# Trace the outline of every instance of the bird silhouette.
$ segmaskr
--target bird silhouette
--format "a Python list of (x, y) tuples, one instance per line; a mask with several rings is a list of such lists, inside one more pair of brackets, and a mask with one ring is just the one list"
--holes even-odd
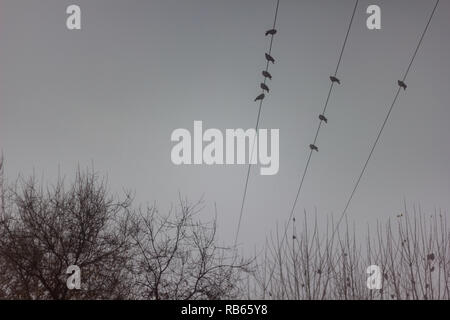
[(265, 57), (267, 61), (272, 62), (273, 64), (275, 63), (275, 59), (270, 55), (271, 54), (265, 53)]
[(262, 71), (262, 75), (265, 77), (270, 79), (271, 81), (272, 79), (272, 75), (267, 71)]
[(328, 120), (324, 115), (320, 114), (319, 117), (320, 120), (325, 122), (326, 124), (328, 121)]
[(404, 81), (398, 80), (398, 85), (405, 90), (407, 89), (407, 86)]
[(330, 80), (333, 82), (337, 82), (335, 83), (341, 84), (339, 79), (334, 76), (330, 76)]
[(275, 29), (269, 29), (271, 30), (267, 30), (265, 34), (265, 36), (272, 35), (272, 36), (276, 34), (277, 32), (277, 30)]
[(270, 91), (268, 86), (264, 83), (261, 83), (260, 86), (263, 91), (265, 91), (269, 92)]
[(255, 98), (254, 102), (255, 100), (255, 102), (259, 100), (263, 100), (265, 97), (264, 93), (261, 94)]
[(310, 144), (310, 146), (309, 146), (311, 150), (313, 150), (317, 152), (319, 151), (317, 146), (313, 145), (315, 144)]

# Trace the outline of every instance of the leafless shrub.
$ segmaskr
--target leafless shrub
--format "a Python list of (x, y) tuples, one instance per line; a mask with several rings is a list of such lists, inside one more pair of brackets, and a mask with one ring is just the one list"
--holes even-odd
[(139, 292), (139, 296), (145, 299), (176, 299), (180, 300), (209, 299), (222, 299), (235, 298), (240, 295), (238, 286), (242, 280), (242, 271), (249, 271), (250, 262), (238, 258), (232, 248), (219, 246), (216, 237), (216, 221), (204, 224), (196, 219), (196, 215), (201, 209), (201, 202), (191, 205), (180, 199), (180, 210), (168, 216), (161, 216), (154, 207), (148, 209), (137, 221), (141, 228), (136, 241), (139, 251), (137, 287)]
[[(338, 232), (332, 238), (327, 230), (325, 237), (321, 237), (316, 220), (311, 231), (308, 227), (306, 212), (303, 228), (299, 234), (294, 230), (291, 234), (291, 239), (282, 245), (282, 237), (278, 234), (270, 239), (265, 252), (259, 260), (258, 272), (255, 277), (257, 286), (253, 291), (256, 298), (271, 299), (359, 299), (450, 299), (450, 240), (446, 217), (442, 212), (436, 212), (431, 215), (426, 215), (414, 208), (413, 214), (408, 213), (405, 205), (405, 212), (395, 218), (395, 223), (390, 220), (384, 225), (377, 224), (374, 237), (370, 235), (369, 227), (364, 246), (359, 245), (353, 227), (351, 231), (347, 222), (344, 233)], [(382, 271), (382, 290), (369, 290), (366, 285), (368, 276), (366, 270), (369, 265), (378, 265)], [(329, 229), (334, 230), (333, 225)]]

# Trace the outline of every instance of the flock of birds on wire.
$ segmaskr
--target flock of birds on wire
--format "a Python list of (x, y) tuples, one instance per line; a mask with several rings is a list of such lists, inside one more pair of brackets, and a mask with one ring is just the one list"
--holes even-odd
[[(266, 79), (272, 80), (272, 75), (267, 71), (269, 70), (264, 70), (263, 69), (262, 74), (265, 80), (260, 85), (261, 88), (263, 92), (255, 98), (254, 102), (261, 101), (265, 98), (265, 92), (269, 93), (270, 90), (266, 83)], [(268, 63), (272, 63), (273, 64), (275, 63), (275, 59), (269, 53), (265, 53), (265, 57)], [(273, 36), (277, 33), (277, 29), (271, 29), (266, 31), (265, 35), (268, 36), (270, 35)]]
[[(333, 232), (333, 236), (343, 218), (360, 182), (375, 148), (383, 131), (387, 121), (396, 102), (401, 89), (406, 91), (407, 87), (405, 81), (430, 24), (440, 0), (436, 0), (433, 10), (431, 14), (410, 62), (407, 70), (404, 75), (403, 80), (398, 80), (397, 84), (399, 88), (397, 93), (383, 123), (366, 161), (354, 187), (336, 227)], [(327, 100), (323, 112), (318, 117), (320, 121), (314, 142), (309, 145), (310, 151), (309, 157), (302, 177), (288, 222), (282, 242), (284, 242), (289, 222), (293, 217), (294, 211), (304, 179), (310, 163), (312, 153), (320, 151), (316, 144), (317, 139), (322, 123), (328, 124), (328, 120), (325, 113), (334, 84), (341, 85), (341, 80), (336, 76), (337, 74), (350, 31), (358, 4), (360, 0), (356, 0), (353, 11), (337, 65), (335, 74), (329, 77), (331, 85)], [(265, 58), (267, 62), (266, 69), (261, 72), (265, 80), (259, 84), (262, 91), (253, 101), (259, 102), (259, 109), (256, 126), (258, 129), (262, 103), (266, 96), (270, 91), (267, 80), (272, 80), (272, 76), (268, 70), (270, 63), (275, 64), (275, 58), (271, 55), (273, 38), (278, 31), (275, 29), (278, 13), (279, 0), (277, 2), (273, 27), (265, 32), (265, 36), (271, 36), (271, 40), (269, 53), (265, 53)], [(238, 225), (235, 240), (235, 245), (238, 237), (246, 197), (251, 164), (249, 164), (242, 202)]]
[[(269, 93), (270, 90), (266, 83), (266, 79), (272, 80), (272, 75), (266, 70), (262, 70), (262, 74), (265, 80), (260, 84), (260, 88), (261, 88), (263, 92), (257, 96), (254, 100), (255, 102), (264, 100), (266, 96), (265, 92)], [(265, 57), (267, 61), (273, 64), (275, 63), (275, 59), (268, 53), (265, 53)], [(269, 36), (269, 35), (273, 36), (277, 33), (277, 29), (270, 29), (265, 32), (265, 36)], [(340, 85), (341, 83), (340, 79), (334, 76), (330, 76), (331, 83), (336, 83)], [(404, 81), (398, 79), (398, 85), (405, 90), (408, 88)], [(311, 143), (309, 146), (311, 150), (318, 152), (319, 150), (317, 146)], [(319, 120), (328, 123), (328, 119), (322, 114), (319, 115)]]

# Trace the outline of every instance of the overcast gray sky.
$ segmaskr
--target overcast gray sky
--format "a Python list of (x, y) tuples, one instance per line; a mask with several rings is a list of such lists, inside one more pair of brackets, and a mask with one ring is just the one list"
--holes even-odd
[[(270, 44), (263, 32), (271, 27), (276, 0), (164, 0), (134, 1), (102, 0), (42, 1), (0, 0), (0, 146), (6, 158), (8, 179), (14, 179), (19, 173), (43, 175), (52, 182), (60, 171), (70, 177), (77, 165), (88, 166), (93, 162), (96, 169), (108, 175), (113, 191), (120, 191), (123, 187), (135, 190), (137, 203), (156, 202), (163, 212), (176, 202), (179, 192), (194, 201), (205, 195), (204, 219), (212, 217), (217, 202), (220, 239), (232, 243), (238, 218), (247, 166), (174, 166), (170, 159), (172, 131), (178, 127), (192, 130), (193, 120), (203, 120), (205, 128), (252, 128), (258, 111), (253, 99), (260, 91), (261, 71), (265, 66), (264, 53)], [(423, 0), (366, 1), (361, 0), (339, 74), (343, 84), (335, 88), (327, 112), (329, 122), (321, 131), (318, 143), (320, 152), (314, 156), (295, 214), (317, 210), (319, 218), (341, 212), (397, 89), (396, 82), (404, 73), (435, 2)], [(274, 79), (270, 82), (271, 92), (263, 104), (261, 128), (280, 128), (280, 172), (275, 176), (260, 176), (257, 166), (252, 171), (239, 241), (250, 247), (262, 242), (277, 222), (282, 223), (287, 219), (307, 157), (329, 86), (329, 77), (334, 71), (354, 1), (316, 0), (281, 0), (278, 19), (278, 30), (272, 52), (277, 61), (271, 70)], [(450, 208), (450, 40), (450, 1), (442, 0), (408, 78), (408, 91), (402, 93), (348, 213), (358, 226), (395, 216), (402, 209), (404, 198), (411, 203), (420, 203), (426, 211)], [(366, 27), (366, 7), (375, 3), (382, 8), (382, 30), (370, 32)], [(66, 30), (66, 6), (79, 4), (82, 11), (82, 31)]]

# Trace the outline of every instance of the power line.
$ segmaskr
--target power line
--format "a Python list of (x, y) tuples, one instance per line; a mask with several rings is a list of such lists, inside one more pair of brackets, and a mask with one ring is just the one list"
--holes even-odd
[[(290, 214), (289, 218), (287, 222), (282, 240), (281, 245), (282, 246), (287, 235), (288, 228), (294, 214), (295, 210), (303, 185), (306, 175), (308, 171), (314, 149), (310, 148), (311, 149), (308, 156), (306, 164), (304, 169), (293, 205)], [(335, 78), (337, 74), (342, 61), (343, 54), (347, 44), (351, 28), (352, 27), (356, 11), (358, 6), (359, 0), (356, 0), (352, 13), (343, 44), (340, 53), (337, 65), (335, 71), (334, 76)], [(324, 106), (323, 110), (321, 115), (325, 115), (335, 83), (336, 82), (332, 81), (330, 86)], [(320, 120), (315, 136), (313, 144), (315, 147), (318, 137), (319, 133), (322, 127), (323, 119)]]
[[(256, 135), (253, 140), (251, 152), (249, 159), (249, 163), (245, 182), (243, 195), (242, 199), (240, 212), (239, 219), (236, 232), (234, 245), (236, 246), (240, 229), (244, 208), (245, 203), (247, 194), (249, 178), (252, 164), (253, 154), (256, 139)], [(257, 133), (259, 126), (261, 114), (262, 106), (264, 99), (260, 100), (256, 123), (255, 128), (256, 133)], [(277, 1), (274, 20), (272, 30), (275, 30), (278, 14), (280, 0)], [(274, 34), (271, 34), (271, 36), (268, 54), (271, 55), (272, 49), (273, 44)], [(268, 72), (269, 68), (269, 62), (266, 58), (267, 61), (265, 71)], [(265, 76), (263, 83), (265, 86), (267, 78)], [(262, 93), (264, 93), (264, 89), (262, 89)]]
[[(334, 236), (347, 211), (354, 196), (367, 167), (381, 136), (399, 96), (402, 86), (399, 80), (399, 86), (396, 93), (393, 101), (378, 133), (375, 141), (372, 147), (368, 157), (356, 182), (348, 200), (342, 213), (332, 234), (330, 239), (333, 239)], [(413, 64), (416, 57), (419, 49), (428, 30), (435, 13), (440, 0), (437, 0), (423, 32), (405, 73), (401, 81), (404, 84)]]
[[(312, 156), (313, 150), (310, 146), (310, 151), (307, 160), (303, 173), (301, 177), (299, 186), (297, 192), (290, 214), (289, 218), (286, 224), (282, 240), (280, 246), (281, 249), (287, 236), (287, 232), (291, 221), (293, 217), (295, 210), (306, 175), (308, 171)], [(353, 24), (354, 19), (359, 2), (359, 0), (356, 0), (348, 26), (345, 38), (340, 52), (339, 57), (335, 71), (334, 76), (335, 78), (337, 74), (342, 61), (343, 54), (347, 44), (351, 28)], [(334, 86), (334, 82), (332, 79), (322, 113), (323, 117), (327, 109)], [(313, 145), (315, 145), (324, 120), (321, 117), (315, 136), (314, 140)], [(270, 274), (268, 282), (271, 282), (275, 269), (273, 268)]]

